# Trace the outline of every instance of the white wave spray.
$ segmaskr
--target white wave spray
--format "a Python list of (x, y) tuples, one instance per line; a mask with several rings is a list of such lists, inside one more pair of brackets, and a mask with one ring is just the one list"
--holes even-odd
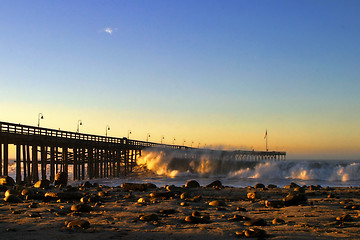
[(265, 161), (261, 162), (220, 159), (219, 156), (207, 152), (197, 153), (197, 159), (187, 159), (179, 157), (176, 151), (162, 150), (157, 149), (144, 152), (142, 157), (138, 159), (137, 163), (146, 165), (148, 169), (159, 175), (171, 177), (187, 176), (210, 177), (215, 177), (233, 179), (282, 180), (301, 180), (314, 182), (318, 181), (335, 182), (343, 183), (360, 180), (360, 162), (332, 161)]

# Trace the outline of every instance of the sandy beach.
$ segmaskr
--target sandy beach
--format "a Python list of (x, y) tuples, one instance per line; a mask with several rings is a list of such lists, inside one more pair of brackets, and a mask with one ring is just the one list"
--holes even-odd
[[(298, 186), (294, 184), (280, 188), (275, 186), (258, 184), (247, 188), (237, 188), (222, 186), (220, 182), (216, 182), (211, 186), (198, 186), (196, 181), (190, 181), (181, 187), (169, 186), (158, 188), (152, 184), (126, 184), (116, 187), (99, 186), (88, 183), (78, 186), (56, 187), (52, 186), (41, 188), (18, 186), (1, 186), (0, 223), (1, 239), (166, 239), (267, 239), (360, 239), (359, 221), (360, 197), (360, 188), (332, 188), (317, 186)], [(10, 193), (14, 197), (5, 197)], [(17, 189), (9, 191), (5, 189)]]

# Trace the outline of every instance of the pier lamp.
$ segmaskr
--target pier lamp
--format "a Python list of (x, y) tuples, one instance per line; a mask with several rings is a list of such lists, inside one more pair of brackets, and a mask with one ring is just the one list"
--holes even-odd
[(78, 120), (77, 129), (77, 133), (81, 132), (80, 131), (80, 126), (82, 125), (82, 121), (80, 120)]
[(40, 120), (45, 118), (43, 116), (43, 115), (44, 114), (40, 113), (38, 115), (38, 127), (40, 127)]
[(193, 145), (194, 141), (191, 142), (191, 148)]
[(200, 148), (200, 141), (198, 144), (198, 148)]
[(183, 140), (183, 146), (185, 146), (185, 144), (186, 140)]
[(149, 137), (151, 137), (149, 133), (147, 133), (147, 136), (146, 141), (148, 142), (149, 141)]
[(128, 140), (130, 136), (130, 134), (132, 134), (131, 130), (128, 130)]
[(176, 140), (174, 137), (173, 140), (172, 144), (174, 145)]
[(161, 140), (161, 144), (163, 144), (164, 135), (163, 137), (162, 135)]
[(110, 130), (110, 126), (108, 125), (106, 125), (106, 138), (108, 135), (108, 130)]

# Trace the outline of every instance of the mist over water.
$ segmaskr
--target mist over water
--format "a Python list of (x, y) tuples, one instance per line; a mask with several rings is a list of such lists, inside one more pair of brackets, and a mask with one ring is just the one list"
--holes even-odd
[(336, 161), (332, 160), (326, 161), (293, 160), (275, 161), (245, 161), (225, 159), (220, 159), (209, 152), (203, 152), (198, 158), (189, 160), (178, 158), (175, 151), (173, 152), (157, 149), (152, 150), (144, 152), (142, 156), (138, 159), (137, 163), (145, 165), (148, 169), (154, 172), (160, 177), (169, 178), (176, 182), (185, 181), (190, 178), (197, 179), (205, 183), (215, 179), (219, 179), (231, 186), (235, 186), (244, 187), (259, 182), (266, 184), (276, 184), (279, 186), (283, 186), (293, 182), (300, 184), (312, 185), (335, 186), (360, 186), (360, 162), (354, 161)]

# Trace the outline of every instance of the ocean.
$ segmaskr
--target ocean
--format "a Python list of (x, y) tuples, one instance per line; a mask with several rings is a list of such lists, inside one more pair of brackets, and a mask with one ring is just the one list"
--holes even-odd
[[(185, 184), (189, 180), (197, 180), (203, 187), (215, 180), (220, 180), (225, 186), (240, 187), (254, 186), (256, 183), (273, 184), (282, 187), (294, 182), (300, 185), (319, 185), (323, 187), (358, 187), (360, 184), (360, 161), (338, 160), (292, 160), (244, 161), (225, 159), (218, 159), (208, 154), (201, 155), (199, 158), (190, 160), (180, 159), (173, 155), (163, 151), (155, 149), (143, 152), (142, 156), (136, 162), (141, 167), (135, 168), (139, 171), (126, 177), (90, 180), (92, 183), (96, 182), (103, 185), (112, 186), (119, 186), (124, 182), (134, 182), (138, 183), (149, 182), (153, 183), (159, 187), (170, 185), (180, 186)], [(15, 177), (15, 166), (11, 165), (9, 170), (10, 176)], [(84, 181), (70, 181), (69, 184), (75, 185)], [(72, 175), (70, 167), (69, 179)]]

